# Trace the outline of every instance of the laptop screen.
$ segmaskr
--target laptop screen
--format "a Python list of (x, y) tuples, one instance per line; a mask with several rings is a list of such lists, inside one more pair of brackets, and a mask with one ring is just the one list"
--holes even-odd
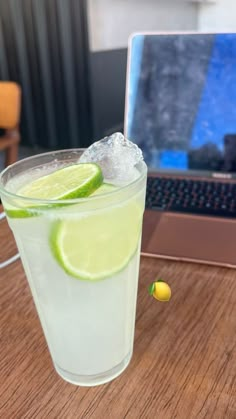
[(131, 40), (130, 57), (127, 85), (125, 132), (128, 138), (135, 142), (142, 148), (145, 160), (151, 169), (158, 169), (180, 171), (236, 172), (236, 34), (203, 34), (135, 35)]

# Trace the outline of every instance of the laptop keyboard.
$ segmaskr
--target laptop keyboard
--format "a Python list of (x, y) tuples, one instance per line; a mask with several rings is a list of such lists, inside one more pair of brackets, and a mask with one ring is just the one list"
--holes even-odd
[(236, 184), (232, 183), (215, 182), (198, 180), (190, 180), (175, 178), (152, 177), (148, 177), (147, 185), (146, 204), (146, 209), (187, 213), (202, 215), (208, 215), (235, 218), (236, 216)]

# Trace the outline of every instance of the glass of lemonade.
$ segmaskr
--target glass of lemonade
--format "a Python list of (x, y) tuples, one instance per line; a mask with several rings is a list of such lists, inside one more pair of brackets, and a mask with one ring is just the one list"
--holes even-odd
[[(9, 224), (13, 232), (49, 349), (56, 370), (62, 378), (77, 385), (92, 386), (108, 382), (120, 374), (128, 365), (132, 356), (133, 346), (140, 253), (140, 246), (145, 196), (147, 171), (145, 163), (141, 160), (135, 167), (137, 177), (121, 187), (104, 181), (91, 190), (91, 181), (86, 187), (90, 188), (89, 197), (83, 192), (81, 197), (74, 197), (72, 193), (65, 197), (68, 184), (64, 185), (64, 180), (75, 188), (75, 182), (67, 179), (74, 176), (73, 171), (83, 151), (76, 149), (46, 153), (22, 160), (5, 169), (0, 176), (0, 193)], [(60, 194), (62, 190), (64, 194), (64, 200)], [(41, 189), (41, 196), (36, 190)]]

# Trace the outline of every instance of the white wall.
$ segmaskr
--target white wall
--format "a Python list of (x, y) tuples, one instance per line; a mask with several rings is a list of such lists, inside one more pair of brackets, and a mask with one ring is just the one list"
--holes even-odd
[(128, 38), (131, 33), (136, 31), (165, 30), (196, 30), (198, 18), (198, 4), (189, 2), (188, 0), (88, 0), (88, 13), (89, 27), (90, 49), (93, 51), (122, 48), (127, 47)]
[(230, 31), (236, 31), (236, 0), (216, 0), (215, 3), (210, 4), (200, 4), (199, 8), (198, 27), (201, 32), (206, 30), (213, 31), (221, 31), (221, 32), (225, 31), (229, 32)]

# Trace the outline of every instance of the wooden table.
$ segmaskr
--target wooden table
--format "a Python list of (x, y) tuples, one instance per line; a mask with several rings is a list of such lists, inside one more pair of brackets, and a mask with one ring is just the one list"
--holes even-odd
[[(92, 388), (77, 387), (62, 380), (54, 370), (22, 267), (19, 261), (0, 271), (0, 418), (9, 419), (81, 418), (108, 419), (138, 418), (179, 419), (204, 418), (211, 419), (236, 419), (236, 271), (227, 269), (143, 258), (141, 262), (134, 354), (130, 365), (122, 375), (111, 383)], [(161, 303), (148, 295), (147, 288), (149, 284), (157, 275), (166, 280), (172, 288), (172, 299), (167, 303)], [(15, 248), (14, 241), (5, 221), (0, 221), (0, 262), (7, 256), (13, 255)]]

